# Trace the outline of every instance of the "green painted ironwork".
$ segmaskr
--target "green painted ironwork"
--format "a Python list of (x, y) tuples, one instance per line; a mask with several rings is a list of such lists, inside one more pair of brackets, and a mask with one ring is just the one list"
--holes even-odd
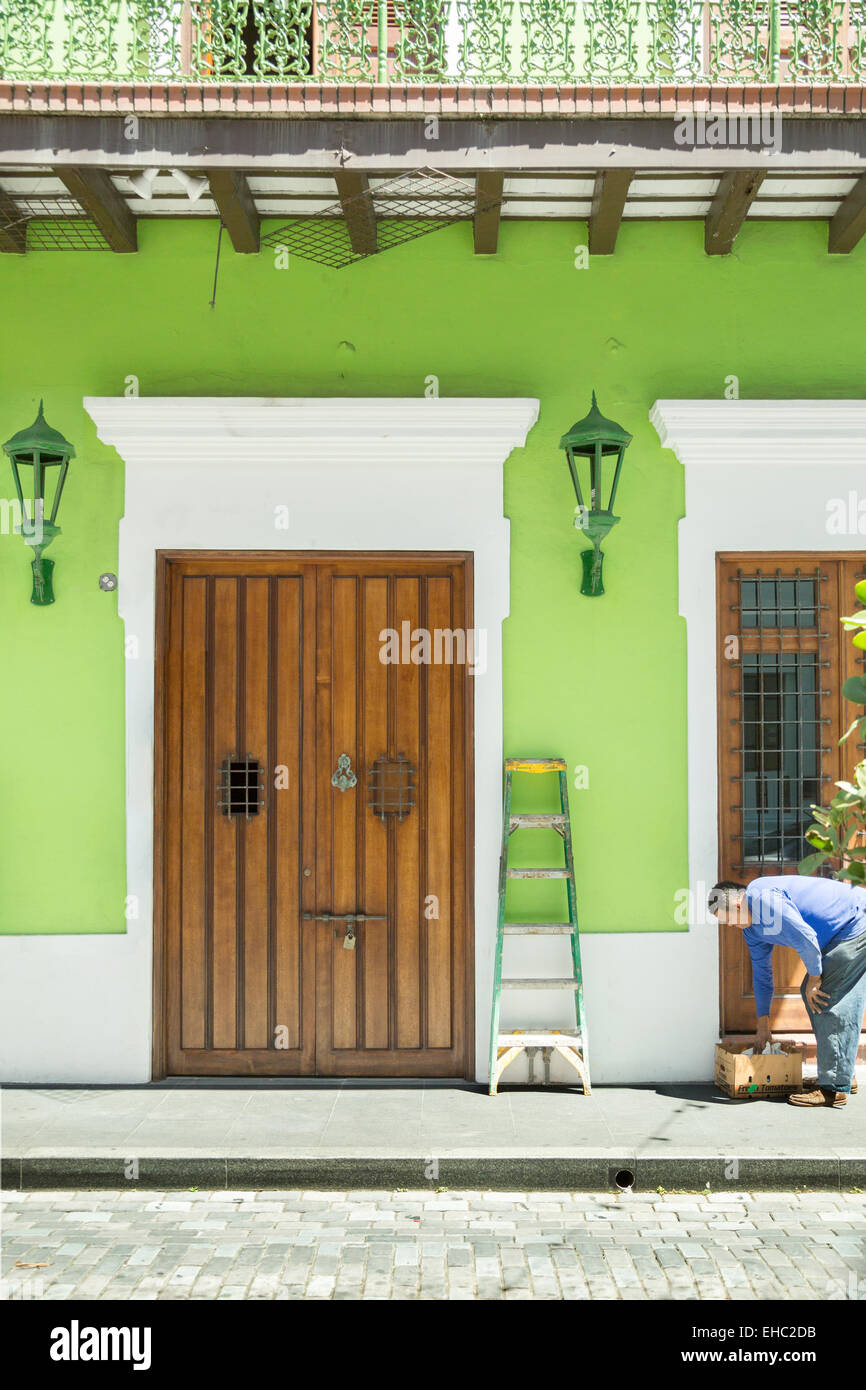
[(248, 65), (245, 33), (250, 5), (249, 0), (190, 0), (191, 26), (191, 47), (193, 71), (202, 77), (216, 81), (237, 81), (246, 79), (252, 70)]
[(377, 76), (380, 84), (384, 84), (387, 80), (387, 73), (389, 52), (388, 33), (388, 7), (387, 0), (377, 0), (378, 15), (377, 36)]
[(788, 59), (790, 77), (799, 82), (819, 82), (836, 81), (842, 75), (843, 63), (841, 33), (844, 20), (844, 5), (841, 0), (788, 0), (788, 15), (793, 34)]
[(596, 83), (611, 84), (631, 81), (639, 70), (636, 38), (639, 10), (638, 0), (586, 0), (585, 7), (588, 35), (585, 49), (586, 59), (586, 73), (589, 80)]
[(329, 74), (330, 80), (340, 83), (369, 82), (372, 76), (373, 48), (371, 36), (377, 22), (378, 0), (321, 0), (317, 7), (319, 23), (319, 42), (318, 55), (320, 68)]
[(520, 47), (520, 76), (523, 81), (547, 83), (574, 80), (576, 65), (574, 36), (575, 22), (575, 8), (571, 0), (521, 0), (520, 13), (523, 35)]
[(132, 79), (139, 81), (172, 81), (180, 78), (183, 71), (183, 31), (185, 0), (134, 0), (130, 13), (129, 63)]
[(455, 0), (461, 35), (458, 62), (458, 71), (461, 81), (498, 83), (508, 81), (511, 75), (511, 29), (514, 7), (513, 0)]
[(120, 0), (65, 0), (64, 8), (65, 34), (63, 60), (65, 73), (70, 77), (93, 81), (110, 80), (117, 74), (119, 63), (117, 29), (120, 11)]
[(848, 8), (848, 35), (847, 48), (848, 76), (853, 80), (866, 81), (866, 0), (850, 0)]
[(650, 47), (650, 77), (664, 83), (692, 81), (701, 75), (703, 60), (701, 48), (704, 13), (703, 0), (659, 0), (648, 0), (647, 8), (651, 34)]
[(710, 77), (717, 82), (766, 82), (770, 76), (771, 0), (712, 0), (709, 6), (710, 18), (710, 46), (709, 63)]
[(0, 7), (0, 75), (36, 80), (44, 79), (51, 74), (53, 63), (50, 27), (55, 10), (54, 0), (5, 0)]
[(253, 66), (262, 79), (289, 81), (308, 78), (313, 68), (312, 40), (313, 0), (253, 0), (252, 8), (255, 31)]
[(0, 78), (27, 81), (161, 81), (370, 83), (565, 84), (679, 83), (860, 82), (866, 79), (866, 0), (775, 0), (390, 0), (207, 0), (0, 0)]
[(393, 11), (397, 32), (393, 55), (393, 70), (390, 74), (391, 80), (398, 83), (426, 83), (440, 81), (447, 70), (445, 40), (449, 6), (449, 0), (394, 0)]

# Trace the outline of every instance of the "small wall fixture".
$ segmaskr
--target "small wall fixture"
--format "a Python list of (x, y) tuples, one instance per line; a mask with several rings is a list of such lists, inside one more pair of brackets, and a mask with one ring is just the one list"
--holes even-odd
[[(560, 447), (565, 450), (578, 505), (574, 525), (588, 536), (592, 547), (582, 551), (583, 580), (580, 592), (587, 596), (601, 596), (604, 592), (602, 574), (603, 555), (600, 547), (609, 532), (620, 519), (612, 513), (625, 450), (633, 438), (620, 425), (604, 417), (598, 408), (594, 390), (591, 408), (586, 417), (573, 425), (560, 441)], [(612, 473), (609, 493), (605, 502), (605, 473)], [(580, 479), (581, 469), (584, 473), (584, 488)]]
[[(44, 418), (42, 400), (34, 424), (11, 437), (3, 446), (11, 461), (17, 496), (21, 511), (21, 524), (14, 529), (35, 552), (32, 563), (33, 583), (31, 602), (39, 607), (54, 603), (52, 576), (55, 562), (44, 557), (44, 551), (61, 530), (56, 519), (70, 459), (75, 456), (75, 449), (60, 433), (48, 425)], [(54, 484), (53, 500), (46, 500), (46, 485), (52, 469), (57, 469)], [(22, 475), (22, 468), (33, 468), (32, 487), (28, 484), (27, 474)], [(50, 509), (46, 520), (46, 509), (50, 504)]]

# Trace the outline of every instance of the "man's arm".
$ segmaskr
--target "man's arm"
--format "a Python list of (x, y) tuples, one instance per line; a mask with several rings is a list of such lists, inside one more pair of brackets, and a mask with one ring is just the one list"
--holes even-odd
[(757, 1053), (762, 1052), (764, 1047), (772, 1041), (769, 1013), (774, 989), (774, 982), (772, 962), (772, 943), (759, 941), (755, 942), (745, 938), (751, 959), (757, 1023), (754, 1047)]
[(747, 939), (747, 945), (751, 959), (756, 1011), (757, 1018), (768, 1017), (774, 990), (774, 980), (772, 962), (773, 943), (760, 941), (754, 942)]

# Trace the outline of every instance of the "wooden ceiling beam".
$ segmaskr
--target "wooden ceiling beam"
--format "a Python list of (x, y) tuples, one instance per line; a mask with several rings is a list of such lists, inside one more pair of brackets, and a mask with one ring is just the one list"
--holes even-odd
[(228, 169), (218, 169), (208, 172), (208, 181), (211, 195), (218, 209), (222, 223), (229, 235), (235, 252), (243, 254), (254, 254), (260, 251), (260, 218), (246, 176), (242, 173)]
[(764, 172), (757, 170), (728, 171), (722, 176), (705, 222), (705, 250), (707, 255), (726, 255), (730, 253), (735, 239), (764, 178)]
[(502, 171), (480, 171), (476, 178), (474, 226), (474, 254), (493, 254), (497, 253), (501, 210), (501, 204), (505, 174)]
[(591, 255), (609, 255), (613, 254), (626, 200), (631, 182), (636, 172), (632, 169), (611, 169), (596, 172), (589, 225), (588, 248)]
[(335, 180), (352, 249), (356, 254), (367, 255), (375, 253), (378, 248), (376, 221), (372, 200), (366, 195), (370, 192), (367, 175), (363, 172), (344, 169), (335, 173)]
[(112, 251), (119, 253), (133, 253), (138, 250), (136, 218), (106, 172), (98, 168), (56, 166), (53, 171), (99, 229)]
[(828, 254), (847, 254), (855, 247), (866, 232), (866, 174), (863, 174), (843, 201), (829, 223), (828, 240)]

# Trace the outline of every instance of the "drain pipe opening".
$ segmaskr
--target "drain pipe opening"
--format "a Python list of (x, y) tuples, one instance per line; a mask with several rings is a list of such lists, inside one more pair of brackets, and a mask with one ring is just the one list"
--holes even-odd
[(621, 1191), (631, 1191), (634, 1185), (635, 1179), (634, 1173), (626, 1169), (617, 1171), (614, 1177), (614, 1182), (617, 1188)]

